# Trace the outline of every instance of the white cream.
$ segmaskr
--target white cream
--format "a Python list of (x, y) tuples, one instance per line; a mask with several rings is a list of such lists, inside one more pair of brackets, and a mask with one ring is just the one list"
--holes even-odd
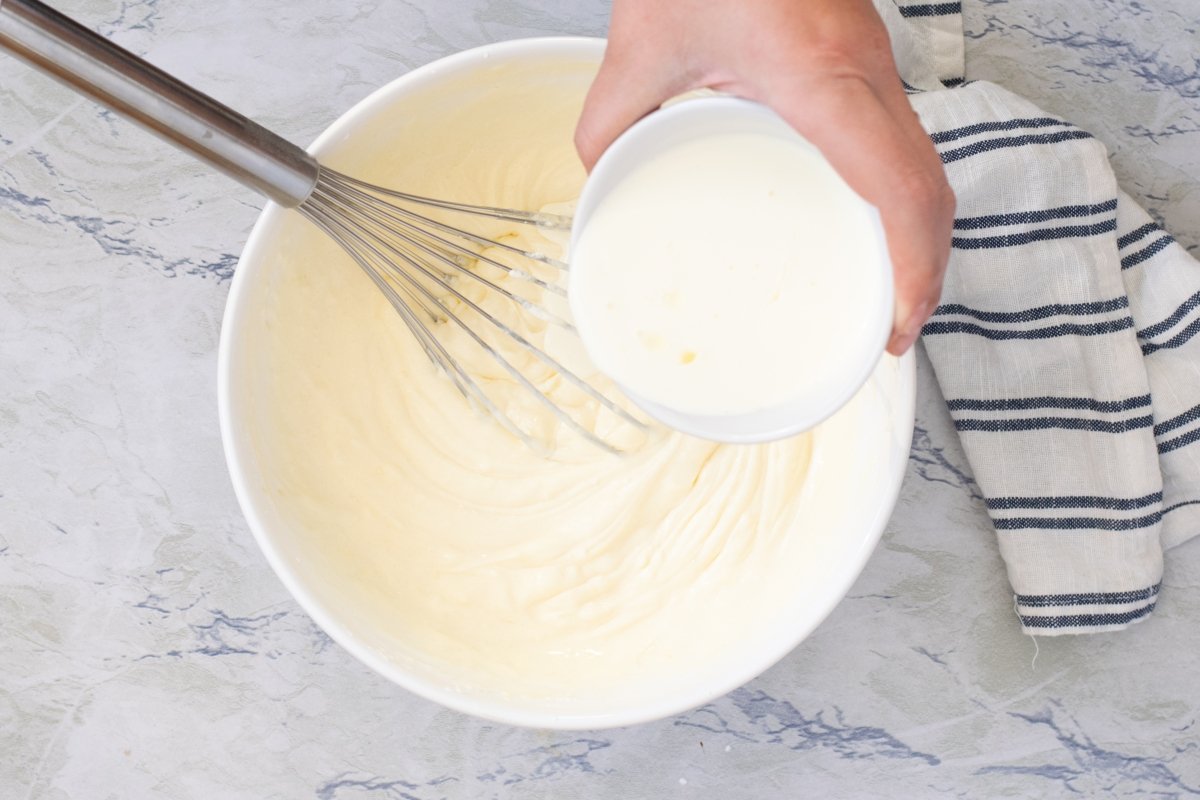
[(848, 188), (816, 150), (798, 138), (756, 132), (702, 135), (653, 154), (615, 184), (585, 221), (572, 252), (571, 303), (582, 337), (595, 364), (633, 395), (685, 414), (729, 416), (779, 407), (806, 395), (821, 396), (862, 378), (882, 347), (875, 319), (886, 314), (879, 245), (871, 209)]

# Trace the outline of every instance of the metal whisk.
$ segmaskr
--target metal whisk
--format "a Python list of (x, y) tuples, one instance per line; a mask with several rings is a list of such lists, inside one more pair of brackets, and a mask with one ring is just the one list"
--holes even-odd
[[(565, 426), (600, 447), (618, 453), (631, 439), (613, 434), (624, 426), (640, 431), (646, 425), (608, 395), (554, 357), (467, 288), (473, 284), (509, 304), (527, 319), (573, 331), (570, 321), (549, 307), (565, 294), (562, 262), (480, 234), (446, 218), (461, 215), (550, 228), (570, 228), (569, 217), (456, 203), (379, 188), (328, 169), (298, 147), (35, 0), (0, 0), (0, 46), (95, 100), (141, 124), (284, 207), (295, 208), (336, 241), (384, 293), (426, 353), (468, 399), (532, 447), (545, 450), (555, 437), (554, 427)], [(528, 403), (502, 404), (486, 388), (500, 378), (519, 390)], [(464, 347), (475, 348), (499, 373), (484, 380), (465, 363)], [(529, 363), (522, 369), (503, 350), (527, 354)]]

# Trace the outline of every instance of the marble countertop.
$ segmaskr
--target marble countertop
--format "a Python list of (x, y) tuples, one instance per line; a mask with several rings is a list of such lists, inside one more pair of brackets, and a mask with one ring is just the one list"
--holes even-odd
[[(10, 59), (2, 58), (0, 79), (0, 798), (354, 798), (845, 797), (1192, 797), (1200, 789), (1200, 543), (1170, 551), (1159, 608), (1151, 619), (1122, 633), (1036, 641), (1020, 634), (993, 532), (926, 363), (921, 363), (917, 427), (906, 484), (884, 538), (848, 597), (813, 635), (767, 674), (705, 707), (656, 723), (603, 732), (557, 733), (485, 724), (417, 698), (366, 669), (328, 639), (288, 596), (258, 551), (237, 507), (224, 467), (215, 404), (216, 347), (229, 279), (260, 204), (256, 197)], [(555, 8), (525, 0), (397, 0), (393, 2), (60, 0), (59, 7), (298, 142), (308, 142), (343, 110), (398, 73), (453, 51), (501, 39), (561, 33), (603, 35), (608, 4), (585, 0)], [(1200, 247), (1200, 9), (1194, 0), (967, 0), (968, 78), (995, 80), (1093, 132), (1108, 146), (1122, 184), (1195, 253)]]

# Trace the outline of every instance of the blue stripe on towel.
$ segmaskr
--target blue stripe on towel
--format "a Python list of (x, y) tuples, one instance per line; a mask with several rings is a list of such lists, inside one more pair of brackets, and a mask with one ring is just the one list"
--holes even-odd
[(1149, 342), (1142, 343), (1141, 350), (1144, 355), (1149, 355), (1160, 350), (1178, 348), (1193, 338), (1200, 329), (1200, 319), (1192, 322), (1179, 333), (1173, 337), (1161, 343)]
[(1153, 420), (1150, 415), (1125, 420), (1111, 421), (1088, 418), (1060, 417), (1041, 417), (992, 420), (988, 419), (955, 419), (954, 423), (957, 430), (965, 432), (1012, 432), (1054, 429), (1073, 430), (1083, 430), (1108, 433), (1122, 433), (1152, 426)]
[(1006, 411), (1055, 408), (1056, 409), (1087, 410), (1102, 412), (1121, 412), (1149, 406), (1151, 402), (1151, 396), (1147, 394), (1135, 397), (1113, 401), (1103, 401), (1082, 397), (1059, 397), (1045, 396), (1024, 398), (990, 399), (952, 399), (945, 401), (950, 411), (963, 410)]
[(1090, 216), (1095, 214), (1117, 210), (1117, 202), (1115, 198), (1098, 204), (1061, 206), (1056, 208), (969, 217), (955, 219), (953, 226), (955, 230), (969, 230), (1017, 224), (1030, 224), (1043, 222), (1055, 219)]
[(1154, 426), (1154, 432), (1155, 436), (1159, 436), (1167, 432), (1187, 424), (1200, 418), (1200, 405), (1196, 405), (1182, 414), (1164, 421)]
[(1121, 269), (1124, 270), (1139, 264), (1153, 256), (1175, 241), (1173, 237), (1168, 234), (1146, 247), (1130, 255), (1126, 256), (1121, 259)]
[(1023, 245), (1039, 241), (1092, 236), (1116, 230), (1116, 220), (1114, 218), (1087, 225), (1066, 226), (1055, 228), (1048, 228), (1004, 234), (998, 236), (973, 238), (953, 237), (951, 243), (955, 249), (995, 249)]
[(984, 328), (973, 323), (960, 321), (931, 321), (922, 328), (922, 335), (939, 335), (955, 333), (966, 333), (994, 340), (1018, 340), (1055, 338), (1065, 336), (1087, 336), (1104, 335), (1124, 330), (1133, 327), (1133, 320), (1129, 316), (1119, 319), (1087, 324), (1070, 324), (1066, 323), (1028, 330), (994, 329)]
[(1121, 236), (1117, 240), (1117, 244), (1119, 249), (1140, 240), (1151, 233), (1163, 229), (1156, 223), (1149, 223)]
[(1034, 129), (1039, 128), (1061, 126), (1075, 128), (1071, 124), (1060, 119), (1050, 117), (1022, 118), (993, 122), (983, 122), (930, 134), (931, 139), (936, 145), (987, 132), (1014, 130), (1024, 128)]
[(998, 530), (1023, 530), (1028, 529), (1051, 530), (1098, 530), (1113, 531), (1134, 530), (1149, 527), (1160, 522), (1162, 518), (1162, 512), (1155, 512), (1142, 517), (1127, 519), (1120, 519), (1085, 517), (1049, 518), (1031, 517), (993, 519), (993, 525)]
[(906, 6), (898, 6), (901, 16), (907, 18), (918, 17), (945, 16), (962, 13), (961, 2), (944, 2), (938, 3), (921, 4)]
[(1127, 308), (1129, 304), (1127, 295), (1107, 300), (1083, 303), (1064, 304), (1056, 303), (1017, 311), (1005, 312), (977, 310), (961, 304), (951, 303), (940, 305), (934, 310), (934, 316), (951, 315), (967, 316), (985, 322), (1017, 323), (1034, 321), (1057, 315), (1066, 315), (1083, 316), (1098, 314)]
[(1094, 627), (1112, 625), (1122, 625), (1149, 615), (1155, 609), (1156, 601), (1138, 609), (1128, 612), (1068, 615), (1058, 616), (1020, 615), (1021, 623), (1028, 628), (1055, 628), (1078, 627)]
[(1200, 292), (1197, 292), (1177, 308), (1172, 314), (1162, 321), (1137, 332), (1138, 338), (1151, 338), (1166, 331), (1175, 325), (1186, 315), (1200, 305)]
[(986, 507), (994, 510), (1015, 509), (1082, 508), (1096, 508), (1108, 510), (1132, 510), (1149, 506), (1162, 501), (1163, 495), (1161, 491), (1135, 498), (1125, 498), (1094, 496), (1052, 496), (1002, 497), (986, 499)]
[(1105, 592), (1038, 595), (1016, 595), (1017, 604), (1028, 607), (1047, 607), (1081, 605), (1118, 605), (1144, 601), (1156, 596), (1160, 592), (1161, 582), (1152, 586), (1141, 589), (1122, 592)]
[(943, 164), (948, 164), (972, 156), (998, 149), (1043, 144), (1052, 144), (1066, 141), (1092, 138), (1091, 134), (1080, 130), (1071, 130), (1044, 134), (1032, 134), (979, 141), (965, 146), (939, 153)]
[[(1168, 453), (1180, 448), (1191, 444), (1200, 439), (1200, 429), (1197, 429), (1170, 440), (1158, 444), (1157, 449), (1160, 455)], [(1175, 508), (1174, 505), (1170, 511)]]

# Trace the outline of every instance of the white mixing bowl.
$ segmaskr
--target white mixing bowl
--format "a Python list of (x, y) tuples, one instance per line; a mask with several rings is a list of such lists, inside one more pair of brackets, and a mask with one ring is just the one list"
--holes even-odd
[[(464, 692), (413, 656), (401, 632), (389, 630), (387, 614), (362, 606), (362, 589), (329, 567), (328, 548), (354, 530), (305, 531), (293, 509), (314, 499), (281, 495), (272, 479), (279, 468), (262, 446), (278, 433), (268, 382), (273, 371), (269, 302), (273, 285), (289, 268), (289, 255), (318, 235), (299, 216), (270, 205), (256, 224), (234, 277), (223, 326), (219, 362), (219, 413), (228, 465), (236, 494), (255, 538), (279, 578), (310, 616), (339, 644), (378, 673), (421, 696), (458, 710), (505, 723), (552, 728), (602, 728), (656, 719), (700, 705), (748, 681), (783, 657), (820, 623), (849, 589), (872, 551), (890, 515), (900, 487), (912, 434), (914, 406), (913, 356), (897, 360), (886, 356), (854, 401), (870, 408), (865, 429), (843, 432), (856, 469), (829, 476), (818, 451), (811, 470), (828, 509), (825, 525), (799, 531), (811, 556), (794, 576), (795, 593), (765, 625), (770, 634), (727, 649), (713, 664), (688, 664), (666, 690), (623, 691), (618, 698), (597, 694), (575, 713), (557, 713), (506, 692)], [(567, 97), (575, 114), (604, 50), (600, 39), (549, 38), (500, 43), (457, 54), (410, 72), (366, 98), (330, 127), (310, 150), (328, 164), (353, 174), (371, 173), (365, 160), (386, 152), (397, 161), (434, 158), (447, 170), (457, 169), (453, 159), (421, 152), (406, 121), (420, 120), (427, 130), (441, 130), (460, 147), (469, 147), (468, 138), (504, 135), (483, 125), (474, 130), (428, 127), (445, 114), (447, 121), (475, 103), (506, 97), (510, 114), (532, 113), (527, 100), (551, 91)], [(532, 129), (522, 156), (535, 165), (548, 148)], [(571, 135), (561, 124), (551, 131), (558, 153)], [(504, 204), (504, 186), (485, 187), (492, 201)], [(822, 427), (846, 425), (837, 414)], [(370, 432), (372, 420), (363, 420), (363, 429)]]

